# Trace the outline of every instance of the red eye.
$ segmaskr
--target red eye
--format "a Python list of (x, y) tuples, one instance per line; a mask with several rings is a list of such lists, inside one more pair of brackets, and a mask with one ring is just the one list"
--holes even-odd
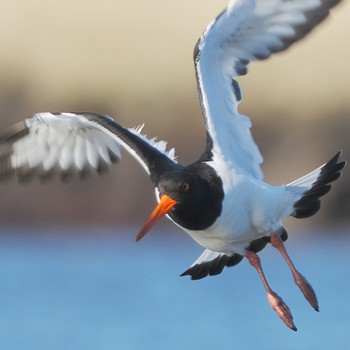
[(188, 184), (187, 182), (183, 184), (182, 187), (183, 191), (186, 192), (188, 191), (190, 187), (189, 182)]

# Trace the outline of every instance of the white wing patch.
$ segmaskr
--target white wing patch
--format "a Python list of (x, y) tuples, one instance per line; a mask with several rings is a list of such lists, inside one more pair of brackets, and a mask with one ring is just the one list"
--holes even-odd
[(28, 134), (14, 142), (11, 157), (11, 165), (14, 169), (27, 168), (33, 169), (38, 167), (43, 172), (49, 172), (55, 170), (62, 172), (81, 172), (90, 168), (97, 169), (102, 165), (106, 167), (110, 166), (113, 161), (121, 158), (120, 150), (120, 146), (112, 137), (89, 121), (82, 116), (68, 113), (63, 113), (59, 115), (55, 115), (50, 113), (39, 113), (25, 121), (28, 128)]
[(190, 267), (193, 267), (199, 264), (211, 261), (215, 259), (220, 256), (225, 255), (224, 253), (216, 252), (206, 249), (197, 259)]
[[(138, 160), (148, 174), (151, 174), (147, 162), (141, 154), (148, 151), (132, 147), (133, 140), (128, 140), (127, 132), (130, 132), (143, 142), (151, 146), (150, 150), (155, 149), (168, 157), (170, 162), (175, 162), (175, 149), (166, 150), (167, 142), (150, 139), (141, 134), (143, 126), (132, 129), (126, 129), (115, 123), (111, 117), (88, 113), (77, 114), (71, 113), (53, 114), (49, 113), (39, 113), (9, 128), (0, 138), (0, 179), (16, 174), (23, 180), (33, 174), (45, 178), (50, 174), (59, 173), (63, 179), (72, 174), (85, 175), (92, 169), (102, 172), (108, 168), (112, 163), (121, 159), (121, 147), (125, 148), (130, 154)], [(123, 134), (124, 129), (127, 133)]]
[(226, 164), (229, 172), (233, 169), (239, 172), (248, 173), (255, 178), (261, 180), (263, 176), (260, 166), (263, 160), (259, 150), (254, 141), (250, 131), (251, 124), (248, 117), (242, 116), (237, 110), (240, 97), (240, 89), (236, 81), (231, 80), (237, 76), (246, 74), (249, 61), (267, 59), (272, 53), (284, 50), (296, 41), (302, 38), (329, 14), (329, 9), (340, 1), (337, 0), (230, 0), (227, 8), (215, 21), (210, 24), (199, 40), (195, 60), (198, 84), (201, 95), (202, 107), (208, 131), (213, 141), (213, 167), (217, 161)]

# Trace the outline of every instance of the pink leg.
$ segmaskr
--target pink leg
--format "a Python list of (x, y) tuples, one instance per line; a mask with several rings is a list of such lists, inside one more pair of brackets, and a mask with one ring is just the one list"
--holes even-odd
[(271, 234), (271, 242), (272, 246), (279, 250), (282, 255), (286, 261), (292, 273), (295, 282), (298, 286), (302, 292), (305, 297), (316, 311), (319, 311), (318, 301), (315, 293), (311, 285), (301, 273), (296, 269), (287, 252), (283, 243), (283, 242), (279, 236), (275, 234)]
[(267, 293), (267, 298), (269, 303), (274, 310), (284, 323), (290, 328), (295, 331), (297, 330), (294, 324), (292, 315), (290, 310), (281, 297), (276, 294), (271, 288), (268, 283), (263, 271), (262, 268), (259, 256), (255, 253), (251, 251), (247, 250), (245, 256), (249, 261), (252, 266), (256, 269), (262, 281)]

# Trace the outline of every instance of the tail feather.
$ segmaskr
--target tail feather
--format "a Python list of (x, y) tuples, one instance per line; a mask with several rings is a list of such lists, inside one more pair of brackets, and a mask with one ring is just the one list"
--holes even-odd
[(341, 171), (345, 167), (346, 163), (345, 161), (339, 161), (341, 151), (339, 151), (332, 159), (312, 172), (297, 180), (287, 185), (287, 189), (288, 189), (295, 193), (300, 193), (301, 197), (298, 198), (294, 204), (294, 209), (291, 216), (298, 218), (304, 218), (312, 216), (319, 210), (321, 205), (320, 198), (330, 191), (331, 187), (330, 183), (338, 179), (341, 175)]

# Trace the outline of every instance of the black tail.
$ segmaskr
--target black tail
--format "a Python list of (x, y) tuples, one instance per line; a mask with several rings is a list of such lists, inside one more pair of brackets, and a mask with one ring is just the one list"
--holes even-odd
[(317, 179), (311, 184), (311, 188), (305, 191), (300, 199), (294, 203), (294, 210), (291, 216), (298, 218), (305, 218), (314, 215), (320, 208), (321, 203), (320, 198), (330, 191), (331, 187), (330, 183), (338, 179), (341, 175), (342, 170), (346, 165), (345, 161), (338, 162), (341, 152), (340, 150), (331, 160), (313, 172), (298, 180), (288, 185), (289, 186), (301, 186), (311, 181), (313, 177)]

